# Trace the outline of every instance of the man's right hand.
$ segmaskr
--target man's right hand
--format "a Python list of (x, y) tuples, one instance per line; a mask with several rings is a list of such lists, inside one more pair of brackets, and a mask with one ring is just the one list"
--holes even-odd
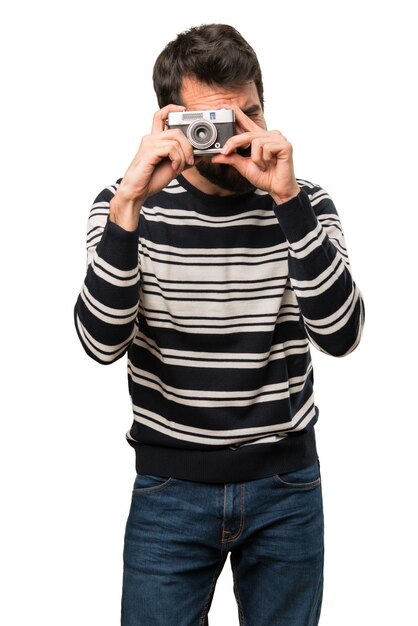
[(128, 231), (135, 231), (138, 225), (140, 210), (146, 199), (162, 189), (186, 168), (194, 165), (193, 147), (180, 129), (164, 130), (168, 113), (172, 111), (184, 111), (185, 107), (170, 104), (157, 112), (154, 116), (151, 134), (143, 137), (138, 151), (123, 178), (115, 195), (110, 203), (110, 220)]

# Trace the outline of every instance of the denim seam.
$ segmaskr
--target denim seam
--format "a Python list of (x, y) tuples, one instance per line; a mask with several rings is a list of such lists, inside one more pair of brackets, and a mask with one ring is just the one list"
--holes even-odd
[(133, 494), (137, 493), (141, 493), (159, 491), (167, 487), (173, 482), (173, 478), (168, 478), (164, 483), (157, 485), (148, 487), (138, 488), (134, 488), (132, 491)]
[(318, 626), (321, 610), (322, 601), (323, 585), (323, 580), (324, 558), (324, 549), (322, 552), (322, 558), (323, 560), (321, 577), (318, 583), (315, 595), (315, 600), (312, 604), (308, 624), (314, 626)]
[(222, 543), (226, 543), (234, 540), (240, 537), (243, 531), (244, 527), (245, 508), (244, 504), (244, 500), (245, 488), (244, 484), (241, 484), (240, 490), (241, 494), (240, 511), (240, 526), (236, 534), (233, 536), (226, 539), (222, 539)]
[(238, 608), (238, 613), (240, 626), (246, 626), (246, 622), (244, 614), (243, 607), (239, 591), (237, 582), (236, 569), (234, 564), (234, 560), (231, 554), (231, 559), (230, 559), (233, 578), (235, 590), (234, 589)]
[(277, 485), (281, 487), (293, 489), (312, 489), (320, 485), (321, 481), (320, 477), (314, 481), (303, 483), (293, 483), (287, 482), (282, 480), (279, 475), (274, 475), (274, 479)]
[(223, 518), (221, 534), (221, 543), (225, 542), (224, 541), (224, 535), (226, 524), (226, 500), (227, 490), (227, 486), (225, 483), (224, 488), (224, 493), (223, 512)]
[(218, 577), (222, 569), (226, 559), (226, 556), (221, 559), (213, 575), (209, 591), (205, 601), (204, 605), (199, 622), (199, 626), (207, 626), (205, 621), (208, 614), (209, 609)]

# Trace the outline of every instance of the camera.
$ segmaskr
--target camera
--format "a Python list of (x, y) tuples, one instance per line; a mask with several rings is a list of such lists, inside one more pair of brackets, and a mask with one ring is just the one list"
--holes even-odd
[(186, 136), (192, 145), (194, 154), (199, 155), (215, 154), (220, 153), (222, 148), (230, 137), (235, 136), (235, 111), (228, 109), (218, 109), (214, 110), (168, 112), (168, 128), (173, 129), (179, 128)]

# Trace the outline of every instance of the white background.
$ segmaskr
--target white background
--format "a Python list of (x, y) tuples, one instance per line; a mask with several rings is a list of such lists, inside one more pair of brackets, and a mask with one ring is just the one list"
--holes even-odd
[[(418, 624), (416, 601), (417, 517), (412, 507), (416, 494), (416, 259), (416, 180), (417, 125), (415, 23), (410, 2), (340, 2), (310, 1), (262, 3), (182, 1), (143, 3), (126, 0), (56, 2), (40, 0), (32, 3), (16, 1), (1, 18), (2, 97), (1, 102), (1, 341), (2, 369), (0, 462), (2, 602), (0, 620), (3, 625), (115, 626), (119, 623), (123, 536), (134, 476), (134, 452), (124, 440), (131, 418), (124, 360), (104, 368), (86, 357), (73, 329), (73, 306), (85, 274), (85, 226), (90, 205), (97, 193), (123, 175), (157, 107), (150, 78), (157, 53), (181, 30), (206, 22), (233, 23), (256, 50), (263, 70), (268, 126), (279, 129), (293, 142), (297, 175), (325, 186), (333, 198), (342, 219), (354, 275), (366, 301), (366, 329), (358, 351), (340, 360), (313, 351), (317, 401), (321, 414), (317, 429), (326, 517), (326, 581), (321, 626)], [(219, 579), (209, 617), (212, 626), (238, 625), (229, 560)]]

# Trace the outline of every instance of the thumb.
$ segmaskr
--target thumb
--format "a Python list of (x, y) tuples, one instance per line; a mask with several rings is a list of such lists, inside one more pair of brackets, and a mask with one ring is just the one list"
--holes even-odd
[(211, 162), (215, 164), (224, 164), (231, 165), (237, 169), (241, 174), (245, 169), (246, 159), (236, 153), (230, 153), (232, 154), (225, 155), (221, 154), (217, 154), (212, 157)]

